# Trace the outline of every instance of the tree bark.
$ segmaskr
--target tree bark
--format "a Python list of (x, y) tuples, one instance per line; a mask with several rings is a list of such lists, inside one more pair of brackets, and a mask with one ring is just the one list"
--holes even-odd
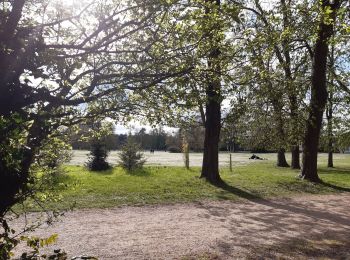
[(272, 99), (272, 103), (276, 117), (278, 140), (277, 144), (280, 146), (278, 146), (277, 157), (277, 166), (280, 167), (289, 167), (289, 166), (286, 160), (285, 155), (284, 143), (286, 138), (284, 126), (284, 119), (282, 113), (283, 104), (282, 103), (282, 96), (280, 96), (280, 97)]
[(201, 177), (206, 179), (210, 182), (215, 184), (220, 182), (221, 180), (219, 173), (219, 163), (218, 159), (219, 147), (219, 140), (221, 128), (221, 105), (218, 99), (220, 97), (213, 89), (218, 87), (216, 83), (216, 86), (210, 86), (208, 90), (208, 102), (206, 108), (206, 120), (205, 129), (204, 152), (202, 170)]
[[(283, 46), (282, 52), (285, 60), (281, 59), (281, 54), (277, 53), (277, 57), (280, 57), (279, 60), (282, 65), (283, 65), (286, 82), (286, 88), (290, 105), (290, 115), (292, 127), (291, 140), (291, 158), (292, 156), (291, 165), (291, 169), (300, 169), (300, 158), (298, 142), (298, 97), (296, 93), (294, 83), (295, 85), (295, 80), (293, 79), (291, 67), (290, 43), (290, 39), (286, 38), (282, 42), (282, 48)], [(285, 0), (281, 0), (282, 9), (283, 17), (283, 27), (286, 31), (290, 26), (290, 22), (288, 9), (289, 7)]]
[(298, 125), (299, 127), (298, 118), (297, 97), (294, 95), (289, 95), (290, 105), (290, 112), (292, 128), (291, 139), (291, 168), (294, 169), (299, 169), (301, 168), (300, 163), (300, 154), (298, 140), (299, 140), (298, 135)]
[[(302, 170), (300, 176), (302, 178), (314, 182), (320, 182), (317, 170), (317, 159), (319, 143), (320, 132), (322, 124), (323, 115), (327, 100), (326, 68), (327, 64), (327, 58), (329, 50), (328, 45), (328, 41), (333, 33), (333, 23), (326, 22), (323, 18), (319, 25), (318, 35), (314, 49), (312, 72), (311, 97), (309, 114), (306, 126), (306, 130), (304, 136), (304, 145), (302, 161), (303, 163)], [(334, 0), (332, 5), (329, 1), (322, 1), (322, 9), (331, 8), (333, 21), (335, 21), (336, 13), (337, 10), (340, 6), (340, 0)]]
[[(328, 160), (327, 167), (332, 168), (334, 167), (333, 158), (333, 151), (329, 151), (328, 154)], [(332, 146), (332, 143), (331, 144)]]
[(291, 158), (292, 156), (291, 164), (291, 168), (294, 169), (298, 169), (302, 168), (300, 166), (300, 152), (299, 145), (293, 145), (291, 149)]
[(281, 148), (280, 148), (277, 153), (277, 166), (280, 167), (289, 167), (289, 166), (286, 160), (285, 155), (285, 149)]
[(328, 150), (328, 160), (327, 167), (333, 168), (334, 167), (333, 160), (333, 103), (332, 101), (333, 97), (332, 92), (329, 96), (328, 100), (327, 115), (327, 128)]
[[(334, 167), (333, 160), (333, 140), (334, 142), (333, 133), (333, 102), (334, 94), (333, 90), (334, 80), (333, 76), (330, 72), (328, 77), (331, 77), (330, 84), (330, 89), (328, 97), (328, 101), (326, 113), (327, 119), (327, 127), (328, 147), (328, 158), (327, 167), (332, 168)], [(334, 71), (334, 43), (332, 43), (332, 45), (330, 57), (330, 66)]]

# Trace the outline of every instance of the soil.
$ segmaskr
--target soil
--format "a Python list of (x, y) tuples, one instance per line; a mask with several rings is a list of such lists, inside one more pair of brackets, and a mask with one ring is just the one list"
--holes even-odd
[[(48, 249), (63, 248), (71, 257), (84, 254), (98, 257), (98, 259), (276, 259), (350, 259), (350, 193), (337, 195), (310, 196), (287, 199), (240, 201), (242, 202), (220, 201), (205, 201), (187, 204), (164, 205), (133, 207), (124, 207), (109, 209), (91, 209), (68, 212), (52, 225), (46, 225), (36, 230), (33, 234), (44, 237), (55, 233), (59, 234), (57, 243)], [(24, 217), (14, 223), (17, 228), (23, 227)], [(38, 214), (30, 214), (27, 219), (32, 220), (36, 218)]]

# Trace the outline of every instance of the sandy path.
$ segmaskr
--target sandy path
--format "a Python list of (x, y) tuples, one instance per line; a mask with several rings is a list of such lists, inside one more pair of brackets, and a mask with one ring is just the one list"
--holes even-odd
[(36, 231), (35, 235), (46, 236), (53, 233), (59, 233), (58, 244), (53, 247), (65, 248), (71, 257), (85, 253), (96, 256), (100, 259), (180, 259), (184, 256), (195, 259), (199, 256), (207, 255), (212, 259), (229, 259), (246, 258), (257, 259), (258, 256), (270, 259), (278, 257), (305, 259), (325, 257), (332, 259), (350, 259), (350, 194), (302, 197), (285, 200), (233, 202), (228, 201), (136, 207), (126, 207), (111, 209), (99, 209), (79, 210), (69, 213), (53, 226), (44, 227)]

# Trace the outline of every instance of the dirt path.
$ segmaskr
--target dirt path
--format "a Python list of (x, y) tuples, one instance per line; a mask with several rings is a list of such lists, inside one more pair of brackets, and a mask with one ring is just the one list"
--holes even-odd
[(72, 257), (84, 253), (96, 256), (100, 259), (184, 259), (196, 259), (200, 256), (204, 259), (228, 259), (247, 258), (256, 259), (261, 257), (270, 259), (282, 256), (286, 258), (308, 259), (313, 258), (350, 259), (350, 194), (338, 195), (315, 196), (296, 198), (285, 200), (233, 202), (224, 201), (218, 202), (208, 202), (159, 206), (127, 207), (107, 209), (80, 210), (68, 213), (60, 221), (52, 226), (42, 228), (36, 231), (35, 235), (46, 236), (53, 233), (59, 233), (58, 244), (53, 247), (64, 248)]

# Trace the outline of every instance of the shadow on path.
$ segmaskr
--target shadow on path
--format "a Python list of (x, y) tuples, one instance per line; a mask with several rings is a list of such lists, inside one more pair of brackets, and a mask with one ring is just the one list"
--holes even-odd
[[(307, 205), (308, 200), (308, 196), (306, 195), (304, 200), (303, 200), (298, 203), (289, 199), (285, 199), (278, 201), (274, 200), (274, 201), (266, 199), (238, 188), (232, 186), (223, 181), (219, 184), (215, 185), (215, 186), (240, 197), (248, 200), (254, 203), (270, 207), (276, 209), (287, 211), (295, 214), (299, 214), (319, 220), (320, 219), (332, 222), (346, 226), (350, 226), (350, 218), (346, 216), (342, 216), (338, 214), (334, 214), (333, 212), (328, 212), (326, 209), (322, 210), (317, 210), (313, 209)], [(350, 189), (341, 187), (331, 184), (322, 182), (322, 183), (317, 185), (323, 185), (334, 189), (339, 191), (350, 192)]]

